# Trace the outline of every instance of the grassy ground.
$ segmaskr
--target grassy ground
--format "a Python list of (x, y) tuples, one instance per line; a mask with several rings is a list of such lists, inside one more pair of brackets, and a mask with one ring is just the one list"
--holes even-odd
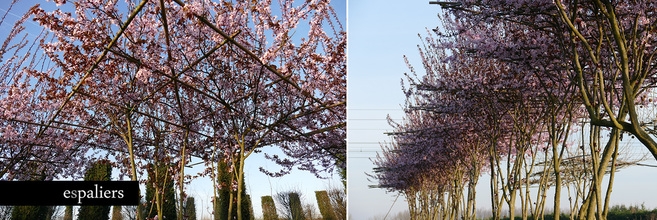
[[(624, 205), (615, 205), (610, 208), (608, 213), (607, 220), (657, 220), (657, 209), (649, 210), (643, 205), (632, 205), (628, 206)], [(387, 220), (406, 220), (410, 219), (410, 215), (407, 210), (396, 214), (391, 214), (385, 218)], [(491, 210), (479, 210), (482, 212), (478, 212), (477, 216), (485, 216), (484, 213), (488, 214)], [(554, 216), (551, 214), (546, 214), (543, 219), (546, 220), (554, 220)], [(560, 220), (570, 220), (569, 214), (561, 214)], [(385, 216), (378, 216), (368, 219), (370, 220), (382, 220)], [(517, 217), (513, 220), (522, 220), (522, 217)], [(507, 218), (502, 218), (502, 220), (509, 220), (508, 216)], [(483, 219), (487, 220), (492, 219), (485, 217)], [(528, 219), (532, 220), (534, 218), (530, 217)], [(518, 212), (521, 210), (517, 210), (517, 214)]]
[[(646, 209), (644, 205), (624, 206), (626, 205), (615, 205), (610, 208), (607, 216), (607, 220), (657, 220), (657, 209), (650, 210)], [(553, 220), (554, 218), (553, 214), (549, 214), (544, 216), (544, 220)], [(562, 214), (559, 219), (565, 220), (569, 220), (570, 216), (567, 214)], [(516, 217), (515, 220), (522, 220), (522, 217)], [(507, 220), (510, 218), (503, 218), (503, 220)], [(528, 219), (532, 219), (531, 217)]]

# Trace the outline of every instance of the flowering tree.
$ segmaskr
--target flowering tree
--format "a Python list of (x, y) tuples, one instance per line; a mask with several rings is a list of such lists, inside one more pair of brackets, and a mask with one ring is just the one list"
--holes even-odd
[[(506, 201), (512, 217), (518, 189), (523, 209), (523, 218), (527, 218), (527, 208), (531, 206), (529, 190), (530, 182), (539, 183), (539, 191), (533, 215), (542, 215), (544, 203), (540, 196), (551, 185), (555, 186), (555, 218), (559, 216), (560, 189), (563, 184), (561, 167), (564, 153), (569, 151), (569, 133), (586, 127), (571, 126), (577, 118), (590, 118), (590, 155), (581, 155), (593, 170), (591, 186), (577, 215), (581, 218), (604, 218), (610, 194), (610, 186), (603, 203), (601, 182), (611, 162), (612, 178), (617, 162), (616, 158), (621, 131), (628, 132), (637, 137), (656, 158), (654, 142), (645, 129), (649, 115), (637, 110), (653, 101), (645, 97), (653, 84), (654, 28), (650, 19), (654, 13), (654, 3), (647, 1), (614, 3), (605, 1), (471, 1), (431, 2), (441, 5), (445, 13), (440, 19), (442, 25), (434, 30), (436, 38), (428, 37), (420, 51), (426, 75), (409, 81), (412, 89), (405, 90), (410, 104), (407, 111), (407, 121), (396, 127), (391, 148), (375, 161), (381, 186), (399, 190), (429, 185), (410, 181), (418, 171), (406, 165), (421, 162), (428, 170), (419, 173), (442, 172), (444, 166), (467, 157), (455, 156), (443, 148), (453, 145), (459, 146), (462, 142), (449, 133), (438, 133), (425, 137), (417, 135), (441, 126), (470, 135), (476, 134), (484, 152), (488, 152), (494, 217), (498, 218), (502, 202)], [(605, 147), (601, 146), (600, 127), (612, 128)], [(539, 162), (544, 171), (532, 174), (538, 153), (545, 155), (545, 161)], [(426, 155), (414, 155), (410, 152), (436, 153), (437, 157), (425, 162)], [(429, 183), (444, 187), (450, 185), (443, 180), (433, 179)], [(506, 170), (500, 165), (500, 158), (506, 158)], [(568, 158), (566, 165), (570, 166), (574, 158)], [(421, 151), (412, 150), (417, 146), (423, 146)]]
[[(651, 76), (655, 74), (654, 69), (649, 67), (654, 53), (651, 21), (654, 5), (649, 1), (613, 4), (607, 1), (562, 2), (542, 1), (491, 1), (485, 2), (464, 1), (436, 2), (458, 17), (455, 27), (463, 31), (463, 36), (477, 53), (486, 54), (493, 58), (517, 63), (522, 60), (529, 67), (545, 68), (565, 62), (569, 78), (579, 88), (579, 96), (591, 120), (594, 125), (620, 129), (633, 134), (657, 157), (653, 141), (641, 126), (643, 120), (637, 111), (637, 104), (645, 104), (644, 92), (654, 83)], [(516, 25), (523, 27), (524, 32), (497, 34), (473, 35), (465, 29), (474, 25), (479, 28), (491, 24), (497, 27)], [(500, 37), (510, 37), (519, 41), (511, 44), (500, 42)], [(529, 54), (522, 53), (523, 49), (531, 49)], [(520, 38), (519, 34), (527, 36)]]
[[(8, 85), (2, 90), (3, 132), (12, 132), (12, 125), (31, 126), (36, 135), (24, 134), (20, 140), (31, 146), (42, 141), (65, 146), (53, 146), (65, 152), (75, 145), (77, 154), (69, 154), (68, 160), (77, 159), (85, 155), (111, 155), (122, 170), (136, 180), (147, 164), (156, 161), (177, 164), (169, 170), (179, 184), (181, 208), (184, 200), (184, 183), (192, 177), (183, 172), (191, 156), (212, 160), (227, 160), (236, 166), (229, 166), (236, 176), (235, 187), (238, 202), (241, 196), (244, 160), (252, 153), (267, 145), (280, 146), (292, 160), (270, 156), (288, 171), (297, 165), (318, 175), (331, 172), (334, 167), (344, 168), (345, 72), (345, 33), (328, 1), (310, 1), (296, 4), (291, 1), (240, 2), (182, 1), (101, 2), (83, 1), (69, 2), (74, 11), (68, 12), (60, 8), (50, 13), (35, 6), (28, 13), (53, 35), (38, 37), (37, 52), (47, 56), (28, 66), (16, 57), (5, 63), (3, 79)], [(31, 147), (26, 150), (5, 150), (8, 165), (2, 176), (26, 159), (26, 154), (49, 155), (32, 152), (38, 148)], [(19, 41), (15, 47), (19, 51), (27, 41)], [(70, 166), (69, 175), (77, 172), (75, 166)], [(308, 28), (308, 32), (297, 31), (299, 26)], [(4, 142), (18, 141), (7, 137), (3, 135)], [(19, 68), (23, 68), (20, 75), (11, 75)], [(49, 68), (36, 68), (42, 63)], [(20, 106), (15, 103), (35, 103)], [(55, 1), (59, 5), (67, 1)]]
[[(587, 205), (592, 201), (598, 201), (598, 214), (602, 213), (600, 202), (600, 182), (616, 148), (619, 136), (621, 130), (631, 133), (640, 140), (656, 159), (655, 143), (642, 126), (647, 119), (638, 109), (649, 100), (644, 97), (653, 83), (654, 68), (649, 67), (656, 50), (652, 47), (654, 39), (651, 19), (654, 12), (654, 3), (647, 1), (615, 3), (607, 1), (484, 1), (454, 1), (450, 2), (436, 2), (456, 16), (454, 28), (462, 31), (460, 35), (470, 44), (469, 49), (483, 55), (510, 63), (521, 64), (527, 68), (535, 68), (549, 70), (559, 66), (567, 67), (566, 71), (561, 71), (578, 89), (578, 102), (582, 104), (592, 125), (612, 128), (611, 137), (604, 148), (597, 147), (591, 152), (603, 152), (596, 164), (595, 189), (585, 204), (589, 217), (594, 215), (593, 205)], [(490, 32), (484, 35), (471, 34), (480, 32), (469, 32), (473, 26), (477, 29), (489, 30), (493, 27), (505, 27), (497, 34)], [(507, 32), (507, 27), (518, 26), (522, 32)], [(511, 44), (506, 43), (502, 38), (520, 39), (519, 42)], [(528, 54), (522, 51), (537, 51)]]
[[(72, 172), (67, 168), (78, 167), (84, 167), (87, 149), (82, 146), (95, 132), (76, 132), (76, 126), (60, 121), (51, 122), (49, 126), (54, 129), (47, 129), (44, 122), (48, 120), (48, 116), (55, 112), (59, 103), (55, 101), (48, 101), (47, 97), (61, 94), (47, 94), (48, 86), (34, 79), (41, 74), (34, 69), (43, 69), (45, 57), (39, 51), (38, 39), (34, 39), (27, 33), (22, 25), (30, 17), (26, 14), (16, 22), (13, 28), (8, 34), (0, 50), (0, 59), (2, 63), (0, 70), (0, 132), (2, 136), (0, 155), (0, 179), (9, 180), (51, 179), (58, 176), (68, 176), (76, 174), (80, 178), (83, 171)], [(50, 35), (46, 32), (42, 31), (37, 37), (46, 38)], [(70, 109), (64, 111), (72, 113)]]

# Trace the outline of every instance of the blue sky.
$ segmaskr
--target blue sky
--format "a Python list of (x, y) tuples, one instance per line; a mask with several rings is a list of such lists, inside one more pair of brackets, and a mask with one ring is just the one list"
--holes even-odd
[(402, 119), (401, 105), (405, 101), (400, 85), (403, 74), (408, 71), (402, 56), (407, 55), (414, 65), (419, 66), (417, 44), (421, 42), (418, 33), (426, 33), (426, 28), (435, 28), (438, 8), (427, 1), (396, 1), (352, 0), (348, 3), (348, 127), (348, 203), (351, 219), (368, 219), (374, 216), (384, 216), (392, 206), (391, 215), (407, 209), (403, 195), (394, 203), (397, 193), (387, 193), (381, 189), (369, 189), (368, 185), (377, 184), (368, 180), (365, 173), (371, 173), (373, 167), (369, 157), (374, 157), (380, 148), (378, 143), (389, 140), (383, 133), (390, 130), (385, 117), (389, 114), (392, 119)]

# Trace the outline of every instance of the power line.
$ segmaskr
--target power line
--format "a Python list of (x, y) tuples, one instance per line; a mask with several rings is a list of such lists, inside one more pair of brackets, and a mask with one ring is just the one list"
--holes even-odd
[(657, 165), (646, 164), (640, 163), (635, 163), (635, 165), (649, 167), (657, 167)]

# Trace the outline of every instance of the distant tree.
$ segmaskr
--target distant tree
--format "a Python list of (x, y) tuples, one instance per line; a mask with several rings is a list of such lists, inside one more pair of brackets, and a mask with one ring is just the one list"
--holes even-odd
[(322, 219), (327, 220), (336, 220), (337, 218), (329, 196), (327, 191), (315, 191), (316, 198), (319, 209), (322, 216)]
[(50, 219), (51, 215), (51, 211), (52, 207), (48, 206), (15, 206), (12, 210), (12, 215), (11, 219), (14, 220), (37, 220), (41, 219), (43, 220)]
[(219, 220), (228, 219), (228, 213), (230, 202), (230, 188), (232, 184), (231, 172), (227, 171), (229, 170), (225, 161), (220, 161), (217, 168), (218, 172), (217, 177), (217, 181), (219, 185), (219, 189), (214, 204), (214, 219)]
[(214, 220), (219, 220), (223, 218), (221, 217), (226, 217), (222, 219), (228, 219), (228, 206), (223, 206), (225, 203), (226, 205), (229, 203), (225, 202), (229, 200), (225, 199), (223, 199), (227, 197), (223, 197), (221, 193), (220, 192), (216, 198), (215, 196), (214, 203)]
[(293, 220), (305, 219), (304, 217), (304, 213), (301, 201), (302, 194), (298, 189), (294, 189), (289, 191), (277, 193), (276, 198), (279, 204), (279, 211), (284, 219)]
[[(84, 177), (84, 181), (107, 181), (111, 180), (111, 176), (112, 166), (110, 161), (106, 160), (100, 160), (93, 163), (87, 170)], [(109, 218), (110, 206), (81, 206), (79, 210), (78, 220), (108, 220)]]
[(263, 219), (266, 220), (278, 220), (278, 216), (276, 211), (276, 207), (273, 199), (272, 196), (262, 196), (261, 199), (263, 214)]
[(195, 201), (194, 197), (188, 197), (185, 204), (184, 211), (184, 218), (190, 220), (196, 220), (196, 208)]
[(250, 195), (246, 194), (245, 198), (242, 205), (243, 209), (247, 209), (248, 216), (245, 216), (250, 220), (254, 220), (255, 218), (254, 214), (253, 209), (252, 203)]
[(304, 220), (304, 212), (300, 197), (298, 193), (291, 192), (293, 193), (289, 193), (289, 202), (291, 213), (292, 220)]

